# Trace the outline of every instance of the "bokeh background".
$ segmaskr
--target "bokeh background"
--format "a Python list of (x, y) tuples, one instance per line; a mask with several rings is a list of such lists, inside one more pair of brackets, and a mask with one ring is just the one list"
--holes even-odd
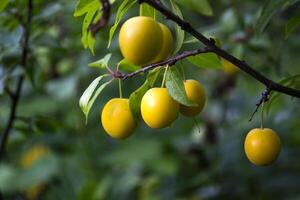
[[(159, 130), (149, 129), (141, 119), (134, 135), (126, 140), (118, 141), (108, 137), (101, 126), (100, 113), (105, 103), (110, 99), (118, 96), (117, 81), (107, 87), (96, 101), (91, 111), (87, 125), (78, 103), (81, 95), (91, 81), (106, 71), (87, 67), (88, 64), (101, 58), (109, 52), (113, 53), (109, 66), (114, 67), (116, 63), (122, 59), (118, 46), (117, 33), (113, 39), (111, 47), (107, 50), (109, 27), (113, 24), (116, 11), (122, 1), (117, 1), (113, 6), (109, 26), (97, 33), (94, 57), (81, 43), (82, 17), (72, 17), (77, 2), (73, 0), (40, 1), (34, 0), (34, 11), (30, 44), (29, 66), (25, 71), (20, 67), (21, 49), (20, 44), (22, 29), (15, 15), (26, 15), (26, 0), (12, 0), (0, 15), (0, 131), (4, 130), (10, 109), (10, 100), (4, 89), (6, 86), (15, 87), (17, 76), (22, 73), (27, 74), (17, 112), (17, 117), (8, 141), (5, 157), (0, 164), (0, 190), (4, 199), (65, 199), (96, 200), (100, 199), (119, 200), (164, 200), (168, 199), (187, 200), (214, 199), (300, 199), (300, 169), (300, 108), (298, 99), (285, 96), (278, 96), (267, 103), (265, 125), (277, 131), (282, 141), (282, 151), (276, 163), (267, 167), (255, 167), (246, 159), (243, 149), (243, 141), (247, 132), (260, 124), (259, 112), (248, 122), (265, 87), (243, 72), (239, 72), (234, 76), (228, 75), (221, 69), (200, 68), (185, 61), (179, 63), (186, 69), (186, 77), (198, 80), (205, 86), (207, 93), (207, 103), (203, 112), (194, 119), (179, 116), (171, 127)], [(286, 39), (285, 26), (290, 18), (299, 14), (300, 3), (278, 9), (263, 33), (258, 34), (255, 24), (266, 1), (219, 0), (211, 2), (213, 15), (208, 17), (182, 7), (183, 17), (199, 30), (207, 35), (217, 37), (221, 42), (223, 48), (245, 60), (260, 72), (277, 81), (287, 79), (283, 83), (300, 89), (300, 80), (296, 78), (287, 78), (300, 74), (300, 32), (299, 27)], [(123, 82), (123, 91), (126, 98), (143, 83), (145, 75), (140, 75)], [(132, 16), (138, 15), (139, 8), (137, 3), (125, 16), (120, 23)], [(199, 43), (184, 43), (182, 50), (199, 47)], [(174, 23), (162, 20), (172, 29), (174, 34)], [(186, 40), (192, 39), (186, 33)]]

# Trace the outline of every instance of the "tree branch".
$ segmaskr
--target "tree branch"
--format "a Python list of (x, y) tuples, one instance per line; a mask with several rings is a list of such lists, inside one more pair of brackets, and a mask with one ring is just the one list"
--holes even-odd
[(191, 51), (186, 51), (168, 59), (160, 62), (144, 66), (140, 69), (130, 73), (126, 74), (120, 73), (118, 70), (112, 74), (115, 78), (119, 78), (123, 80), (134, 76), (140, 73), (143, 73), (155, 68), (162, 66), (168, 65), (171, 66), (175, 65), (177, 62), (183, 59), (188, 57), (193, 56), (204, 53), (207, 53), (212, 51), (210, 48), (206, 47), (205, 48), (193, 50)]
[[(24, 74), (23, 74), (18, 77), (17, 84), (15, 91), (15, 92), (10, 94), (11, 100), (11, 104), (9, 118), (5, 129), (1, 135), (0, 146), (0, 162), (3, 157), (7, 140), (10, 132), (13, 126), (14, 121), (16, 117), (16, 112), (24, 80)], [(31, 24), (33, 5), (32, 0), (28, 0), (27, 13), (26, 23), (25, 24), (23, 28), (24, 29), (23, 33), (22, 42), (22, 53), (21, 64), (25, 69), (27, 65), (29, 47), (30, 25)]]
[(194, 28), (187, 22), (183, 20), (175, 14), (165, 6), (164, 6), (160, 0), (139, 0), (139, 4), (144, 2), (148, 4), (154, 8), (159, 11), (168, 19), (173, 21), (179, 25), (183, 30), (189, 33), (209, 48), (216, 54), (221, 57), (227, 60), (248, 74), (258, 81), (265, 85), (268, 90), (272, 91), (276, 91), (288, 95), (300, 98), (300, 91), (295, 89), (284, 86), (273, 81), (263, 75), (254, 69), (248, 64), (244, 61), (238, 59), (227, 52), (220, 48), (215, 45), (215, 41), (206, 37)]
[(95, 24), (91, 24), (90, 26), (90, 30), (91, 30), (93, 36), (95, 36), (95, 35), (101, 28), (105, 27), (109, 20), (111, 9), (110, 3), (109, 0), (100, 0), (100, 2), (102, 6), (102, 12), (103, 12), (101, 17)]

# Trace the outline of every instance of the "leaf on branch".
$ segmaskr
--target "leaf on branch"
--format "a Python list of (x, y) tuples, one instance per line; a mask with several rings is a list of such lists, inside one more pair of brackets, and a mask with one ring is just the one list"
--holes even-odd
[(213, 11), (208, 1), (206, 0), (175, 0), (179, 3), (187, 8), (191, 10), (193, 10), (199, 13), (200, 14), (208, 16), (212, 16), (213, 15)]
[(110, 59), (112, 54), (110, 53), (106, 55), (103, 57), (103, 58), (87, 65), (90, 67), (93, 67), (101, 69), (104, 69), (108, 67), (108, 63)]
[[(94, 54), (93, 47), (95, 42), (93, 37), (89, 29), (89, 27), (93, 20), (93, 17), (97, 14), (97, 16), (101, 16), (102, 13), (103, 12), (98, 10), (99, 7), (95, 6), (89, 10), (88, 11), (85, 16), (83, 21), (82, 28), (82, 36), (81, 40), (84, 47), (85, 48), (89, 47), (90, 48), (92, 53)], [(98, 12), (98, 14), (96, 13)]]
[(296, 28), (296, 27), (300, 25), (300, 15), (296, 16), (290, 19), (286, 25), (285, 28), (285, 38), (287, 39), (290, 35)]
[(151, 88), (152, 88), (155, 83), (160, 71), (161, 70), (157, 68), (148, 73), (147, 77), (145, 81), (141, 87), (140, 87), (131, 94), (129, 98), (129, 103), (131, 111), (137, 120), (140, 112), (140, 106), (142, 98), (147, 91)]
[(100, 4), (99, 0), (79, 0), (77, 4), (73, 15), (74, 17), (78, 17), (83, 15), (91, 11), (96, 9), (96, 10), (100, 8), (101, 5)]
[(176, 67), (172, 67), (168, 69), (166, 77), (166, 86), (168, 90), (169, 93), (173, 99), (177, 101), (181, 104), (188, 106), (197, 106), (197, 104), (196, 104), (190, 100), (189, 100), (185, 91), (184, 85), (184, 81), (181, 75), (178, 71)]
[(275, 0), (277, 1), (272, 0), (268, 0), (265, 4), (257, 21), (256, 26), (257, 34), (261, 34), (269, 22), (270, 20), (276, 12), (283, 8), (285, 8), (295, 3), (300, 0)]
[(155, 19), (156, 17), (156, 12), (154, 8), (148, 4), (147, 3), (144, 3), (140, 4), (140, 16), (147, 16)]
[(190, 62), (196, 66), (200, 68), (207, 68), (222, 69), (223, 67), (222, 63), (221, 63), (220, 59), (216, 54), (212, 53), (202, 53), (204, 54), (195, 55), (197, 56), (192, 56), (187, 58), (189, 62)]
[(88, 41), (88, 46), (93, 56), (94, 55), (95, 55), (94, 51), (95, 39), (91, 31), (88, 31), (88, 39), (87, 37)]
[(119, 7), (117, 11), (114, 24), (110, 29), (109, 35), (109, 39), (107, 48), (109, 48), (116, 29), (117, 29), (118, 25), (122, 18), (131, 6), (132, 7), (136, 2), (136, 0), (124, 0), (120, 6)]
[(195, 43), (199, 43), (199, 40), (193, 36), (191, 36), (187, 38), (186, 39), (184, 42), (184, 44), (190, 44)]
[[(82, 29), (82, 34), (81, 41), (84, 47), (85, 48), (89, 48), (92, 54), (94, 55), (94, 51), (95, 39), (90, 29), (90, 24), (95, 23), (99, 20), (102, 15), (101, 5), (99, 0), (79, 0), (77, 4), (73, 15), (74, 17), (78, 17), (84, 15), (85, 15), (83, 20)], [(110, 0), (110, 3), (112, 4), (116, 1), (114, 0)]]
[(86, 123), (87, 123), (89, 112), (92, 106), (96, 99), (106, 86), (110, 83), (111, 83), (111, 80), (107, 82), (104, 83), (97, 88), (99, 89), (96, 89), (100, 82), (104, 77), (110, 76), (109, 74), (105, 74), (96, 78), (88, 87), (84, 92), (81, 97), (79, 101), (79, 104), (83, 113), (84, 113), (86, 119)]
[(140, 67), (140, 66), (135, 65), (131, 63), (127, 60), (125, 58), (119, 62), (119, 69), (122, 71), (133, 72), (141, 68)]
[[(184, 40), (184, 35), (185, 33), (177, 23), (175, 24), (176, 40), (175, 47), (173, 53), (172, 53), (173, 55), (177, 53), (181, 48), (183, 44)], [(169, 1), (171, 2), (171, 7), (173, 12), (182, 19), (183, 19), (183, 16), (180, 9), (173, 0)]]

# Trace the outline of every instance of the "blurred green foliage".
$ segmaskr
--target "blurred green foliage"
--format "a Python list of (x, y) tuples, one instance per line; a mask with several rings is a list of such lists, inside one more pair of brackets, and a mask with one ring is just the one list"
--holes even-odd
[[(208, 96), (207, 104), (203, 113), (194, 120), (180, 116), (171, 127), (160, 130), (151, 130), (141, 120), (135, 134), (125, 141), (117, 141), (108, 137), (101, 126), (99, 115), (105, 103), (110, 99), (118, 96), (117, 81), (106, 87), (91, 109), (87, 126), (78, 103), (80, 97), (92, 80), (105, 73), (105, 69), (89, 68), (88, 64), (101, 59), (109, 53), (113, 53), (108, 65), (114, 67), (122, 58), (119, 51), (117, 37), (118, 27), (109, 49), (107, 49), (110, 27), (114, 22), (118, 8), (122, 1), (117, 1), (113, 4), (109, 27), (102, 29), (96, 36), (93, 56), (82, 44), (82, 26), (83, 18), (73, 18), (77, 1), (34, 1), (34, 13), (31, 28), (29, 66), (25, 71), (20, 67), (21, 51), (20, 43), (22, 31), (18, 18), (25, 19), (27, 3), (23, 0), (1, 1), (0, 9), (0, 43), (0, 130), (4, 129), (7, 121), (10, 107), (10, 99), (5, 91), (5, 87), (14, 88), (18, 74), (26, 74), (26, 78), (17, 112), (17, 117), (8, 141), (6, 158), (0, 163), (0, 190), (5, 199), (17, 199), (25, 195), (26, 191), (39, 184), (45, 185), (44, 189), (39, 193), (40, 199), (70, 199), (89, 200), (106, 199), (113, 200), (128, 199), (155, 200), (176, 199), (180, 200), (221, 199), (299, 199), (300, 167), (299, 157), (300, 153), (300, 108), (298, 99), (280, 95), (271, 103), (265, 124), (277, 131), (282, 141), (282, 151), (277, 163), (268, 167), (254, 167), (246, 158), (243, 151), (243, 140), (249, 130), (259, 125), (259, 114), (249, 123), (250, 117), (264, 87), (241, 71), (235, 78), (225, 74), (219, 66), (203, 66), (203, 61), (195, 60), (195, 66), (185, 60), (178, 63), (179, 67), (185, 68), (185, 77), (199, 80), (205, 86)], [(299, 55), (300, 49), (299, 29), (293, 21), (300, 11), (300, 4), (295, 1), (281, 0), (277, 5), (272, 5), (275, 1), (246, 1), (224, 0), (211, 2), (202, 0), (203, 4), (193, 7), (198, 1), (179, 1), (184, 18), (207, 36), (213, 36), (220, 40), (224, 49), (245, 60), (255, 68), (272, 79), (296, 88), (300, 88), (300, 59)], [(34, 146), (40, 144), (49, 147), (51, 152), (25, 170), (20, 161), (25, 152)], [(144, 83), (145, 75), (139, 75), (123, 82), (124, 95), (127, 97)], [(201, 46), (186, 33), (185, 40), (181, 51)], [(139, 7), (136, 2), (119, 22), (139, 13)], [(168, 25), (175, 36), (176, 27), (157, 13), (157, 19)], [(288, 31), (289, 37), (285, 39), (286, 26), (292, 26), (293, 32)], [(202, 62), (199, 68), (197, 62)]]

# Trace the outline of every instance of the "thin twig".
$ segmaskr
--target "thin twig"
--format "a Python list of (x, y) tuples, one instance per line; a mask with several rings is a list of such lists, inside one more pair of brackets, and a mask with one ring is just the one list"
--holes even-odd
[(256, 105), (256, 109), (255, 110), (252, 114), (249, 120), (249, 121), (253, 121), (252, 120), (254, 116), (257, 112), (260, 106), (269, 100), (271, 91), (270, 88), (266, 88), (266, 89), (261, 95), (261, 97)]
[(167, 65), (171, 67), (172, 66), (176, 64), (179, 61), (188, 57), (197, 55), (199, 54), (211, 52), (211, 49), (210, 49), (206, 47), (205, 48), (188, 51), (183, 52), (173, 57), (171, 57), (166, 60), (148, 65), (144, 66), (140, 69), (130, 73), (126, 74), (121, 73), (115, 74), (115, 78), (119, 78), (123, 80), (134, 76), (138, 74), (146, 72), (155, 68)]
[[(1, 135), (0, 146), (0, 162), (3, 157), (7, 140), (9, 136), (9, 134), (13, 126), (16, 116), (16, 112), (24, 80), (24, 74), (23, 74), (18, 77), (17, 84), (14, 94), (11, 94), (11, 104), (9, 118), (5, 129)], [(22, 48), (22, 53), (21, 64), (23, 68), (27, 68), (27, 64), (29, 49), (29, 45), (30, 27), (32, 16), (33, 4), (32, 0), (28, 0), (27, 11), (27, 15), (26, 22), (23, 28), (24, 29), (23, 33)]]

